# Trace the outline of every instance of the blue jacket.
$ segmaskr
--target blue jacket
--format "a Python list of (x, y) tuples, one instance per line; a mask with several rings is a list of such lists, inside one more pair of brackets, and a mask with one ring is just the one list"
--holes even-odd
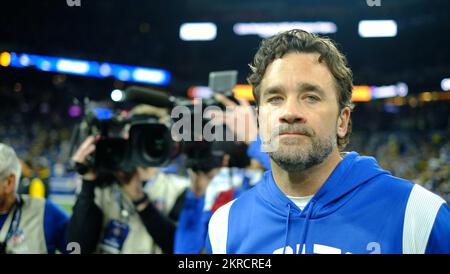
[(186, 193), (184, 205), (179, 218), (174, 241), (174, 254), (199, 254), (205, 249), (205, 240), (207, 232), (208, 223), (212, 214), (211, 211), (204, 211), (205, 196), (200, 197), (196, 197), (190, 189)]
[(375, 159), (371, 157), (361, 157), (355, 152), (351, 152), (340, 162), (327, 180), (302, 211), (278, 188), (269, 170), (265, 173), (262, 181), (238, 198), (218, 209), (211, 218), (208, 230), (207, 253), (253, 254), (266, 253), (383, 253), (450, 253), (450, 209), (443, 199), (420, 186), (394, 176), (379, 167)]
[[(185, 202), (179, 218), (174, 241), (174, 254), (199, 254), (205, 251), (205, 244), (208, 227), (208, 224), (213, 213), (214, 208), (218, 207), (240, 196), (244, 192), (251, 188), (250, 182), (250, 178), (244, 176), (243, 181), (241, 186), (237, 188), (231, 188), (226, 191), (220, 192), (211, 209), (205, 210), (205, 195), (197, 198), (192, 191), (188, 190), (185, 195)], [(219, 200), (220, 194), (229, 194), (225, 202)]]

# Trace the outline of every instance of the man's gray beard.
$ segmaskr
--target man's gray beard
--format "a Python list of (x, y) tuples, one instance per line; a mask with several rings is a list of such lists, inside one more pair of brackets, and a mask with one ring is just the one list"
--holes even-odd
[(331, 153), (332, 151), (337, 145), (336, 135), (330, 137), (321, 139), (309, 137), (311, 141), (311, 144), (301, 145), (305, 147), (301, 149), (292, 149), (293, 152), (287, 152), (291, 155), (286, 155), (286, 151), (282, 151), (285, 150), (289, 150), (289, 146), (287, 146), (283, 149), (281, 148), (282, 144), (279, 142), (279, 149), (273, 152), (268, 153), (271, 159), (279, 166), (284, 170), (288, 172), (302, 172), (312, 167), (322, 163)]

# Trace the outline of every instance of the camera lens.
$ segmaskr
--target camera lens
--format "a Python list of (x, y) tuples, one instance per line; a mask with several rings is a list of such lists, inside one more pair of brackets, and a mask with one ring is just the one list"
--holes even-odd
[(155, 124), (137, 124), (132, 126), (130, 130), (130, 139), (132, 160), (135, 165), (144, 166), (159, 166), (163, 164), (169, 159), (172, 143), (169, 130), (165, 125), (153, 123)]

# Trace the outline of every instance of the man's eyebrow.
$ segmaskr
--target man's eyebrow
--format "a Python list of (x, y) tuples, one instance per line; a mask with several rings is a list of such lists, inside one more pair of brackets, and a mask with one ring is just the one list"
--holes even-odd
[(283, 92), (284, 91), (284, 87), (281, 85), (276, 85), (274, 86), (268, 87), (268, 88), (263, 90), (261, 95), (266, 95), (279, 94)]
[[(297, 91), (302, 92), (314, 92), (321, 96), (321, 97), (325, 97), (326, 94), (324, 90), (318, 85), (317, 85), (310, 83), (304, 82), (300, 82), (297, 86)], [(282, 85), (275, 85), (265, 89), (262, 91), (262, 95), (280, 94), (281, 93), (285, 92), (285, 87)]]
[(326, 94), (324, 90), (319, 86), (314, 84), (303, 82), (302, 82), (297, 85), (297, 90), (301, 92), (312, 92), (316, 93), (322, 97), (325, 97)]

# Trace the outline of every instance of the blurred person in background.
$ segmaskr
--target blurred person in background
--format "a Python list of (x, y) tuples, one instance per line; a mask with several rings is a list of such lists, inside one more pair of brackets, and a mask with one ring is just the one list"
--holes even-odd
[[(261, 150), (261, 141), (258, 135), (257, 129), (256, 118), (254, 111), (247, 100), (239, 100), (239, 105), (223, 95), (217, 94), (215, 99), (227, 108), (227, 112), (219, 111), (213, 111), (213, 120), (215, 125), (225, 125), (233, 134), (236, 140), (244, 140), (247, 146), (247, 155), (235, 153), (225, 154), (223, 160), (222, 167), (206, 172), (195, 172), (189, 170), (191, 181), (191, 189), (186, 192), (184, 205), (176, 231), (174, 252), (178, 254), (197, 254), (205, 252), (207, 231), (207, 227), (211, 217), (214, 212), (223, 205), (235, 199), (258, 183), (261, 178), (264, 169), (270, 168), (269, 156)], [(248, 166), (244, 168), (236, 168), (230, 167), (230, 161), (232, 157), (241, 158), (249, 157), (250, 161)], [(238, 126), (238, 123), (246, 123), (244, 127)]]
[(17, 194), (17, 190), (21, 176), (21, 165), (15, 152), (10, 146), (0, 143), (0, 253), (29, 253), (40, 254), (55, 253), (57, 250), (62, 253), (66, 253), (66, 229), (68, 221), (68, 216), (62, 209), (49, 200)]
[[(186, 178), (172, 174), (166, 174), (157, 167), (136, 167), (133, 172), (116, 171), (110, 178), (99, 178), (95, 170), (90, 169), (82, 175), (82, 187), (73, 209), (73, 214), (70, 220), (68, 240), (79, 243), (82, 253), (145, 253), (149, 254), (168, 253), (173, 253), (173, 246), (176, 224), (181, 206), (181, 196), (189, 182)], [(95, 137), (90, 135), (81, 145), (71, 158), (76, 164), (87, 166), (87, 157), (95, 152)], [(163, 109), (145, 105), (140, 105), (131, 110), (131, 115), (150, 115), (158, 117), (161, 123), (168, 122), (168, 113)]]

